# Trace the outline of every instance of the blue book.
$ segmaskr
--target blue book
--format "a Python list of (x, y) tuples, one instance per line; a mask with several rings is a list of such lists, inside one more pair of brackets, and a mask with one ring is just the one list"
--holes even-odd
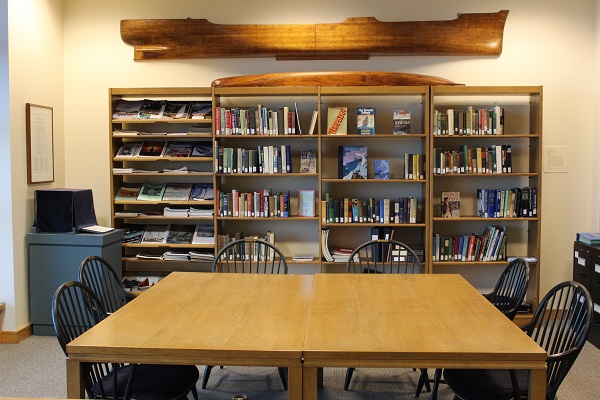
[(374, 179), (382, 179), (386, 180), (390, 178), (390, 175), (389, 160), (374, 160)]
[(367, 146), (338, 146), (338, 179), (367, 179)]
[(589, 232), (583, 232), (581, 233), (577, 233), (576, 240), (582, 243), (594, 246), (599, 245), (600, 245), (600, 232), (591, 233)]

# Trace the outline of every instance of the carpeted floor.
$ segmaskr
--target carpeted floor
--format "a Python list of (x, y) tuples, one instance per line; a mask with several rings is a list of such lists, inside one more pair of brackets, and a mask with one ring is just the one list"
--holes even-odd
[[(49, 397), (66, 398), (65, 367), (65, 357), (55, 337), (33, 336), (16, 345), (8, 344), (0, 344), (0, 397)], [(354, 374), (350, 391), (343, 391), (345, 368), (325, 368), (324, 373), (324, 388), (319, 390), (319, 400), (359, 399), (380, 400), (403, 400), (414, 399), (418, 373), (408, 369), (357, 369)], [(214, 368), (206, 390), (199, 390), (200, 400), (228, 400), (235, 394), (241, 393), (247, 395), (249, 400), (287, 400), (287, 392), (282, 390), (276, 368), (225, 367), (224, 369)], [(560, 400), (590, 400), (599, 398), (600, 388), (600, 381), (597, 377), (600, 372), (600, 351), (588, 342), (557, 394)], [(449, 400), (454, 397), (446, 385), (441, 385), (438, 399)], [(428, 399), (428, 393), (423, 393), (420, 399)], [(200, 367), (201, 375), (205, 368)]]

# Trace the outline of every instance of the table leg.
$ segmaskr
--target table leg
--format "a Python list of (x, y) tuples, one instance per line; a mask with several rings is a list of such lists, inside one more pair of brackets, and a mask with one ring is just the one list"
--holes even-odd
[(304, 371), (301, 365), (296, 366), (298, 367), (288, 367), (288, 400), (302, 400), (303, 394), (303, 375)]
[(532, 369), (530, 373), (529, 377), (528, 398), (532, 400), (542, 400), (546, 399), (546, 368), (540, 368), (538, 369)]
[(66, 364), (67, 384), (67, 398), (74, 399), (78, 398), (83, 399), (85, 398), (85, 388), (84, 381), (82, 373), (82, 363), (70, 360), (67, 358)]
[(302, 394), (303, 394), (302, 400), (317, 400), (317, 374), (318, 367), (308, 367), (304, 366), (302, 374), (303, 386)]

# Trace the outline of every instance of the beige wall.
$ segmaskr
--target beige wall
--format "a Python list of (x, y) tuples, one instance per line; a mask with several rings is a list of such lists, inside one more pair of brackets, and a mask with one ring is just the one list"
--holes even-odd
[[(11, 89), (11, 120), (20, 121), (24, 101), (60, 104), (60, 88), (55, 94), (46, 86), (59, 87), (62, 83), (61, 67), (64, 59), (64, 123), (65, 186), (93, 189), (100, 224), (110, 224), (109, 205), (108, 107), (107, 88), (114, 87), (208, 86), (216, 78), (235, 75), (288, 71), (333, 70), (374, 70), (412, 72), (438, 76), (469, 85), (544, 85), (544, 145), (549, 146), (568, 146), (568, 174), (544, 174), (541, 292), (545, 293), (554, 283), (571, 278), (571, 246), (577, 231), (598, 230), (597, 213), (592, 214), (594, 190), (593, 175), (595, 75), (594, 69), (595, 0), (545, 0), (490, 2), (467, 0), (461, 2), (380, 0), (376, 1), (343, 0), (286, 2), (280, 0), (222, 1), (106, 0), (101, 2), (86, 0), (64, 0), (64, 58), (59, 38), (60, 17), (50, 12), (42, 25), (50, 25), (50, 34), (40, 31), (18, 47), (36, 61), (50, 63), (50, 71), (38, 66), (37, 71), (52, 79), (40, 79), (48, 96), (37, 99), (26, 91), (16, 103)], [(498, 57), (375, 57), (366, 61), (276, 61), (272, 59), (225, 59), (133, 62), (133, 49), (122, 42), (119, 33), (119, 20), (130, 18), (205, 18), (215, 23), (303, 23), (338, 22), (350, 16), (373, 16), (386, 21), (452, 19), (460, 12), (494, 12), (500, 9), (510, 10), (505, 30), (503, 54)], [(15, 272), (19, 303), (27, 300), (22, 279), (26, 270), (23, 234), (32, 223), (31, 204), (32, 189), (23, 185), (24, 176), (16, 177), (15, 169), (23, 169), (25, 161), (14, 159), (13, 164), (13, 196), (14, 206)], [(48, 6), (52, 1), (14, 0), (10, 4), (35, 4), (59, 13), (60, 6)], [(56, 48), (57, 56), (46, 59), (43, 54), (36, 54), (47, 41), (50, 48)], [(21, 328), (28, 318), (20, 306), (14, 327)], [(13, 125), (10, 136), (21, 141), (19, 130)], [(29, 65), (25, 54), (18, 54), (24, 69)], [(23, 154), (22, 143), (14, 149)], [(5, 321), (4, 330), (10, 329), (11, 324)]]
[[(63, 117), (64, 113), (63, 94), (63, 69), (62, 1), (44, 0), (7, 0), (8, 10), (8, 93), (10, 101), (6, 122), (10, 132), (10, 140), (6, 141), (8, 152), (3, 159), (8, 176), (2, 180), (5, 187), (10, 183), (12, 198), (3, 200), (0, 210), (2, 215), (0, 228), (3, 232), (0, 251), (4, 260), (0, 266), (0, 294), (7, 305), (2, 326), (2, 331), (15, 331), (29, 324), (28, 299), (27, 255), (24, 235), (30, 230), (33, 220), (33, 194), (35, 190), (53, 187), (64, 187), (64, 138)], [(54, 121), (54, 134), (55, 182), (47, 184), (27, 185), (25, 103), (31, 103), (53, 107)]]

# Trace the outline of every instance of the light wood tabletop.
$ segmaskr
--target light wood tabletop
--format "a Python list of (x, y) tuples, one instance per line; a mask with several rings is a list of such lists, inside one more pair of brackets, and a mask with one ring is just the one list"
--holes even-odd
[(299, 400), (302, 396), (302, 348), (310, 304), (314, 275), (275, 275), (196, 273), (173, 272), (152, 288), (67, 345), (68, 359), (67, 363), (68, 397), (77, 398), (83, 394), (80, 363), (85, 361), (209, 365), (242, 365), (288, 367), (289, 399)]
[(546, 352), (502, 314), (460, 275), (439, 275), (317, 274), (315, 278), (313, 295), (304, 344), (303, 399), (317, 399), (317, 367), (493, 368), (531, 369), (530, 399), (545, 399), (545, 367)]

